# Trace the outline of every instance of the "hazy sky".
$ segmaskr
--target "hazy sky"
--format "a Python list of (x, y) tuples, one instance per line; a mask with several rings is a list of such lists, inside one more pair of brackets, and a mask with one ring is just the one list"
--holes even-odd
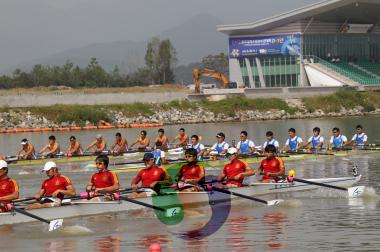
[(223, 24), (234, 23), (250, 22), (319, 1), (317, 0), (0, 0), (0, 69), (8, 68), (12, 66), (43, 57), (65, 50), (101, 42), (125, 40), (141, 41), (160, 34), (164, 31), (179, 25), (197, 14), (206, 13), (214, 16), (220, 19)]

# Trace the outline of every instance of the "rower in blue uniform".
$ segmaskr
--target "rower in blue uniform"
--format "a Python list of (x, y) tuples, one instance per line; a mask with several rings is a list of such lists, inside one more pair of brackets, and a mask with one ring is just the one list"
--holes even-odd
[(294, 128), (290, 128), (288, 131), (289, 137), (286, 142), (284, 147), (283, 150), (288, 151), (295, 151), (301, 148), (302, 146), (303, 141), (301, 137), (299, 137), (296, 135), (296, 131)]
[(253, 141), (248, 139), (248, 134), (246, 131), (242, 131), (240, 134), (240, 140), (237, 145), (238, 153), (241, 154), (253, 154), (253, 153), (255, 150), (255, 145)]
[(276, 151), (277, 153), (280, 147), (279, 143), (278, 141), (274, 139), (274, 133), (272, 131), (268, 131), (267, 133), (266, 131), (266, 137), (267, 141), (265, 141), (262, 147), (262, 151), (263, 150), (269, 145), (272, 145), (276, 147)]
[(311, 143), (311, 148), (314, 149), (321, 149), (323, 147), (324, 141), (324, 137), (320, 135), (320, 129), (319, 127), (315, 127), (313, 130), (313, 136), (311, 136), (308, 140), (308, 142), (302, 147), (304, 148), (308, 147)]
[(352, 144), (356, 146), (366, 145), (368, 140), (368, 139), (367, 135), (363, 132), (363, 127), (361, 125), (357, 125), (356, 128), (356, 133), (353, 137), (347, 144), (348, 145)]
[(338, 148), (338, 149), (343, 147), (347, 145), (347, 137), (343, 135), (341, 135), (340, 130), (340, 129), (336, 127), (332, 129), (333, 134), (331, 137), (329, 147), (331, 149)]
[(211, 154), (224, 155), (226, 154), (229, 147), (229, 144), (225, 142), (225, 134), (221, 132), (216, 135), (217, 141), (209, 150), (205, 152), (205, 156), (209, 155), (211, 152)]

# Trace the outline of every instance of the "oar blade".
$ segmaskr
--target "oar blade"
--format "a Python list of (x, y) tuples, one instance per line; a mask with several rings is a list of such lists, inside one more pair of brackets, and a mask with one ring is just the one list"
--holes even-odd
[(57, 229), (61, 228), (63, 224), (63, 219), (58, 219), (51, 221), (49, 224), (49, 232)]
[(274, 200), (267, 201), (267, 205), (269, 206), (273, 206), (281, 204), (281, 203), (285, 201), (281, 199), (276, 199)]
[(183, 210), (179, 207), (175, 207), (167, 209), (166, 208), (165, 216), (168, 217), (173, 217), (179, 214), (181, 214), (179, 213)]
[(347, 189), (349, 197), (353, 197), (354, 198), (359, 197), (364, 193), (365, 187), (366, 186), (354, 186), (356, 187), (351, 187)]

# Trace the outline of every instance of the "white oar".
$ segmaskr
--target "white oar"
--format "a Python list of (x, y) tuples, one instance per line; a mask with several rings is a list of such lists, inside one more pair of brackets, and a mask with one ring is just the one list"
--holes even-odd
[(277, 199), (268, 201), (258, 198), (241, 194), (229, 190), (221, 189), (216, 187), (212, 187), (212, 190), (219, 192), (236, 196), (251, 200), (259, 202), (265, 204), (269, 206), (277, 205), (283, 202), (285, 201), (281, 199)]
[(46, 219), (40, 217), (36, 215), (30, 213), (24, 210), (17, 208), (13, 207), (12, 210), (19, 213), (30, 217), (45, 223), (49, 224), (49, 231), (52, 231), (57, 229), (61, 227), (62, 227), (63, 223), (63, 219), (57, 219), (50, 221)]
[(348, 196), (351, 197), (359, 197), (364, 193), (365, 187), (366, 186), (357, 186), (348, 188), (336, 186), (328, 184), (316, 182), (308, 180), (293, 178), (293, 181), (299, 182), (301, 183), (315, 185), (323, 187), (335, 189), (348, 192)]

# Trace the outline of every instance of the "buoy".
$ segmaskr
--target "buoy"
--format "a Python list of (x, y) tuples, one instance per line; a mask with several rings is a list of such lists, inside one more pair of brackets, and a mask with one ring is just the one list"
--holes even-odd
[(149, 247), (149, 252), (157, 252), (161, 251), (161, 247), (159, 243), (152, 243)]

